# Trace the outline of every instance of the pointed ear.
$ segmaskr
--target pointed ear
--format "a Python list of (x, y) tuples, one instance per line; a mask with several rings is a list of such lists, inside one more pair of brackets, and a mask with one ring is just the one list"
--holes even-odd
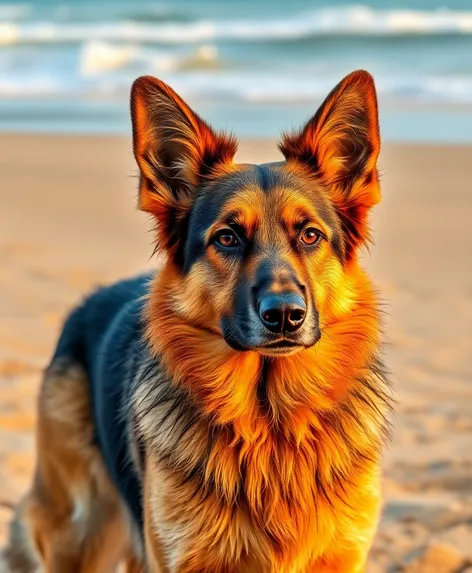
[(158, 245), (168, 250), (175, 250), (181, 233), (180, 225), (183, 221), (192, 201), (194, 193), (202, 179), (210, 177), (223, 164), (231, 163), (237, 149), (236, 140), (231, 136), (215, 132), (165, 83), (153, 77), (145, 76), (137, 79), (132, 86), (131, 97), (131, 108), (134, 154), (140, 170), (139, 201), (139, 208), (156, 216), (158, 224)]
[(380, 200), (380, 193), (376, 165), (380, 149), (377, 100), (373, 78), (367, 71), (359, 70), (348, 75), (332, 90), (319, 109), (299, 133), (284, 136), (279, 146), (287, 161), (294, 161), (301, 164), (324, 183), (330, 189), (332, 198), (340, 214), (344, 228), (348, 236), (347, 250), (368, 238), (367, 219), (368, 210)]

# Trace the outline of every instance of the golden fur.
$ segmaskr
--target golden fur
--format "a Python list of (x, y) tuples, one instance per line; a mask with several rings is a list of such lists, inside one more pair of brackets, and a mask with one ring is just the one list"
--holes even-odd
[[(376, 163), (380, 148), (375, 91), (371, 76), (361, 70), (348, 76), (331, 93), (318, 112), (299, 133), (284, 136), (280, 148), (287, 161), (265, 168), (274, 182), (269, 193), (255, 177), (253, 167), (232, 163), (237, 144), (233, 138), (213, 132), (164, 82), (148, 77), (137, 79), (132, 94), (134, 148), (141, 175), (138, 205), (156, 219), (158, 248), (166, 255), (165, 265), (153, 280), (146, 298), (143, 336), (149, 350), (149, 359), (138, 367), (128, 409), (133, 425), (133, 463), (143, 485), (143, 543), (139, 539), (125, 506), (109, 478), (97, 447), (93, 445), (93, 425), (84, 373), (69, 365), (54, 364), (46, 374), (39, 405), (37, 473), (31, 492), (20, 507), (13, 532), (26, 525), (28, 544), (39, 552), (48, 573), (112, 571), (118, 562), (127, 559), (129, 571), (172, 573), (362, 573), (376, 528), (380, 509), (380, 460), (391, 400), (380, 356), (380, 319), (376, 291), (358, 262), (358, 248), (369, 239), (367, 215), (380, 198)], [(281, 293), (295, 276), (315, 298), (321, 338), (278, 358), (261, 348), (242, 352), (227, 343), (221, 317), (234, 316), (237, 281), (253, 282), (258, 269), (269, 260), (273, 266), (272, 292)], [(227, 195), (212, 223), (196, 238), (208, 247), (185, 267), (185, 225), (198, 198), (215, 196), (227, 187)], [(244, 229), (245, 239), (256, 247), (241, 259), (228, 257), (210, 239), (227, 226), (227, 220)], [(293, 247), (300, 225), (308, 219), (324, 237), (308, 256)], [(21, 566), (25, 543), (10, 553), (20, 572), (32, 570)], [(145, 452), (140, 462), (138, 442)]]

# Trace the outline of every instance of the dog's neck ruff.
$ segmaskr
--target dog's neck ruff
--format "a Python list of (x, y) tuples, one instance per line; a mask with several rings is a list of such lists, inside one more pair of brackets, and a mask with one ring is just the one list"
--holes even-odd
[[(388, 418), (390, 410), (390, 392), (379, 355), (378, 313), (374, 307), (360, 305), (343, 320), (324, 326), (321, 339), (314, 347), (283, 358), (268, 360), (255, 352), (238, 352), (229, 348), (221, 337), (184, 323), (170, 311), (166, 297), (151, 296), (148, 302), (146, 335), (157, 373), (141, 383), (142, 391), (137, 393), (139, 426), (144, 439), (153, 444), (161, 460), (186, 483), (195, 482), (195, 495), (214, 494), (219, 502), (245, 508), (276, 544), (286, 545), (300, 530), (312, 527), (313, 508), (324, 506), (328, 511), (338, 504), (349, 504), (349, 493), (359, 477), (376, 473), (382, 444), (388, 432)], [(157, 425), (166, 430), (164, 439), (155, 437)]]

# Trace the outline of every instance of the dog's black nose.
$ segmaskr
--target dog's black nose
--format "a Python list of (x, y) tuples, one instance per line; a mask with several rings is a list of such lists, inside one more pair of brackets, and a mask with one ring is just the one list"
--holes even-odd
[(299, 329), (304, 321), (306, 313), (306, 305), (303, 299), (300, 295), (293, 293), (286, 293), (284, 294), (270, 294), (265, 296), (259, 303), (259, 315), (262, 322), (266, 328), (275, 333), (289, 332), (293, 332)]

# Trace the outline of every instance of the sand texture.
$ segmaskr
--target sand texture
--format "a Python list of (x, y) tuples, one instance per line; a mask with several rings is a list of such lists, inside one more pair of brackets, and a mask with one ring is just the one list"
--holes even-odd
[[(372, 216), (375, 243), (364, 262), (371, 269), (385, 301), (388, 363), (396, 386), (398, 402), (393, 441), (385, 457), (384, 471), (385, 508), (379, 532), (371, 554), (368, 572), (449, 573), (472, 571), (472, 147), (386, 146), (381, 158), (384, 201)], [(135, 211), (136, 173), (129, 138), (4, 135), (0, 136), (0, 543), (4, 541), (13, 506), (29, 486), (34, 462), (35, 402), (42, 369), (47, 365), (64, 315), (91, 287), (133, 274), (155, 263), (150, 259), (152, 236), (146, 216)], [(247, 142), (241, 145), (240, 160), (255, 162), (278, 158), (273, 142)]]

